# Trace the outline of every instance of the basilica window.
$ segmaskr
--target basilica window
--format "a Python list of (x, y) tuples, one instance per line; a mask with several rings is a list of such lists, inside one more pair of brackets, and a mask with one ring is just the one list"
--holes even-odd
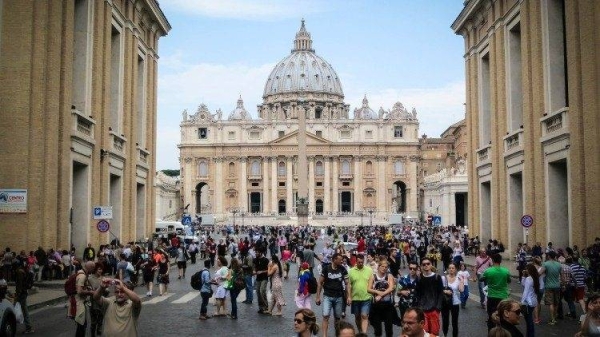
[(321, 119), (322, 117), (322, 112), (321, 108), (317, 108), (315, 111), (315, 119)]
[(228, 134), (228, 139), (230, 140), (234, 140), (236, 135), (235, 136), (235, 131), (229, 131)]
[(340, 133), (340, 137), (346, 139), (351, 138), (351, 131), (349, 130), (342, 130)]
[(351, 174), (351, 170), (350, 161), (348, 160), (343, 160), (341, 164), (341, 174), (342, 174), (346, 175)]
[(394, 171), (395, 175), (402, 175), (405, 173), (404, 170), (404, 163), (400, 160), (396, 160), (394, 164)]
[(249, 138), (253, 140), (257, 140), (260, 139), (260, 132), (258, 131), (251, 131), (249, 135)]
[(208, 132), (207, 128), (199, 128), (198, 131), (198, 138), (201, 139), (207, 139), (207, 136)]
[(229, 176), (235, 176), (235, 164), (232, 162), (230, 162), (228, 166), (228, 172)]
[(323, 138), (322, 137), (322, 131), (321, 130), (317, 130), (316, 132), (316, 136)]
[(324, 171), (323, 162), (321, 161), (317, 161), (315, 167), (315, 175), (318, 176), (322, 176), (324, 175)]
[(373, 138), (373, 134), (372, 130), (366, 130), (365, 134), (365, 138), (367, 139), (371, 139)]
[(284, 162), (282, 160), (278, 165), (278, 176), (281, 177), (285, 177), (286, 175), (286, 166)]
[(403, 136), (403, 131), (402, 126), (394, 126), (394, 138), (402, 138)]
[(260, 175), (260, 162), (257, 160), (253, 160), (251, 166), (251, 175)]
[(201, 161), (200, 160), (198, 169), (199, 173), (199, 176), (204, 177), (208, 176), (208, 163), (205, 161)]
[(278, 131), (278, 137), (280, 137), (280, 138), (284, 136), (285, 135), (285, 131)]

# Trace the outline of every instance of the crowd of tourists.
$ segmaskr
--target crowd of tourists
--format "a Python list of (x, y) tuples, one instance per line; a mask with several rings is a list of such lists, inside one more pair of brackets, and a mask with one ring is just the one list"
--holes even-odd
[[(137, 322), (141, 309), (141, 300), (132, 289), (144, 285), (147, 297), (155, 296), (154, 284), (158, 284), (158, 297), (168, 292), (170, 261), (176, 262), (178, 279), (186, 279), (187, 262), (196, 263), (197, 254), (205, 267), (199, 272), (201, 300), (200, 321), (215, 317), (238, 318), (237, 297), (245, 291), (245, 305), (253, 305), (256, 298), (258, 314), (280, 316), (285, 302), (283, 282), (296, 282), (294, 300), (297, 309), (293, 326), (300, 336), (319, 332), (326, 337), (330, 326), (336, 326), (336, 334), (364, 335), (371, 325), (376, 336), (393, 336), (395, 326), (400, 328), (401, 336), (459, 335), (458, 318), (476, 284), (481, 305), (488, 313), (487, 325), (491, 336), (534, 336), (536, 324), (556, 325), (559, 320), (580, 320), (582, 328), (581, 336), (599, 331), (600, 300), (596, 294), (600, 261), (600, 237), (587, 248), (569, 247), (554, 248), (550, 242), (544, 248), (538, 243), (531, 247), (520, 243), (514, 255), (523, 292), (520, 300), (510, 299), (511, 272), (503, 264), (502, 256), (511, 256), (500, 241), (490, 240), (486, 246), (476, 237), (471, 238), (460, 228), (434, 228), (412, 224), (407, 226), (334, 228), (320, 229), (294, 226), (274, 227), (237, 227), (215, 239), (210, 232), (202, 234), (196, 242), (184, 243), (177, 237), (137, 245), (133, 243), (104, 245), (96, 250), (89, 244), (78, 257), (75, 250), (39, 250), (14, 254), (8, 247), (0, 255), (2, 266), (1, 278), (17, 283), (16, 299), (26, 308), (28, 274), (36, 281), (73, 278), (74, 291), (69, 300), (69, 315), (76, 323), (76, 336), (97, 335), (123, 328), (123, 335), (137, 336)], [(474, 265), (468, 267), (463, 258), (469, 254), (477, 254)], [(118, 300), (114, 302), (104, 301), (110, 288)], [(213, 313), (208, 314), (208, 302), (214, 296), (216, 305)], [(26, 332), (34, 332), (28, 315), (25, 311)], [(541, 322), (541, 310), (548, 310), (549, 321)], [(522, 315), (525, 321), (523, 332), (518, 327)], [(317, 240), (322, 240), (322, 248), (316, 251)], [(320, 315), (315, 313), (314, 303), (320, 307)], [(128, 323), (116, 326), (116, 321)]]

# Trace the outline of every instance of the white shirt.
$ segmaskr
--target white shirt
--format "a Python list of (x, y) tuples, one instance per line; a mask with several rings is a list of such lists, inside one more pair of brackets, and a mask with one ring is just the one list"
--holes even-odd
[(537, 300), (537, 296), (534, 289), (534, 282), (531, 276), (528, 276), (524, 281), (522, 284), (524, 289), (523, 288), (523, 292), (521, 300), (521, 304), (524, 304), (530, 307), (534, 307), (537, 306), (538, 302)]

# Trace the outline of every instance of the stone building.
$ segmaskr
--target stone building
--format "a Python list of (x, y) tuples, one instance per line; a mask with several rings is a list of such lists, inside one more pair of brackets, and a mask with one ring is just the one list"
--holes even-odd
[[(415, 109), (408, 111), (399, 101), (389, 111), (381, 108), (376, 112), (370, 107), (366, 96), (359, 108), (354, 109), (352, 117), (349, 105), (345, 103), (341, 81), (332, 66), (314, 52), (310, 35), (303, 21), (290, 54), (278, 62), (266, 80), (262, 104), (258, 105), (258, 119), (253, 119), (245, 108), (241, 96), (234, 111), (225, 116), (221, 110), (211, 111), (203, 103), (190, 116), (185, 110), (182, 115), (180, 153), (182, 196), (184, 205), (191, 204), (189, 211), (193, 214), (211, 213), (222, 218), (236, 212), (270, 215), (296, 213), (297, 192), (303, 180), (307, 181), (309, 215), (357, 214), (370, 211), (373, 216), (382, 217), (390, 213), (406, 213), (416, 217), (419, 213), (418, 197), (419, 123)], [(298, 179), (298, 156), (299, 114), (306, 114), (306, 155), (308, 159), (308, 179)]]
[(180, 182), (178, 177), (172, 177), (167, 175), (161, 171), (158, 171), (156, 175), (154, 189), (156, 205), (155, 209), (156, 215), (156, 219), (175, 221), (181, 218), (183, 211), (183, 206), (181, 205), (180, 188)]
[(422, 209), (427, 216), (442, 216), (440, 225), (445, 226), (455, 225), (460, 226), (468, 226), (468, 182), (466, 168), (467, 161), (466, 134), (466, 126), (464, 119), (447, 128), (442, 134), (440, 138), (428, 138), (424, 134), (420, 141), (421, 163), (420, 185)]
[[(7, 199), (0, 200), (0, 246), (34, 251), (37, 247), (68, 249), (72, 243), (80, 253), (88, 241), (96, 247), (117, 237), (124, 242), (148, 236), (153, 228), (155, 203), (152, 191), (155, 175), (157, 55), (159, 38), (166, 35), (171, 28), (156, 0), (129, 1), (125, 0), (99, 1), (88, 0), (42, 1), (0, 0), (0, 145), (0, 195), (8, 189), (17, 189), (25, 202), (23, 208), (18, 209), (7, 203)], [(99, 233), (93, 213), (93, 206), (113, 206), (109, 232)]]
[[(501, 0), (497, 1), (469, 0), (452, 25), (452, 30), (464, 37), (467, 97), (468, 160), (470, 221), (473, 231), (484, 239), (499, 238), (513, 250), (519, 242), (553, 242), (555, 247), (589, 244), (599, 232), (600, 208), (596, 205), (600, 199), (600, 110), (599, 46), (600, 2), (581, 0)], [(532, 215), (534, 225), (526, 232), (521, 225), (521, 216)]]

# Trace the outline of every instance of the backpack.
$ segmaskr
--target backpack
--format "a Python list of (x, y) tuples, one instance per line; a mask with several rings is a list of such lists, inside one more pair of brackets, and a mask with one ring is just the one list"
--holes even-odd
[(64, 285), (64, 289), (65, 293), (69, 296), (72, 296), (77, 294), (76, 284), (76, 280), (78, 273), (74, 273), (69, 276), (66, 281)]
[(244, 275), (244, 273), (240, 270), (233, 272), (233, 275), (232, 286), (234, 290), (240, 291), (246, 288), (246, 283)]
[(203, 286), (202, 273), (208, 269), (204, 269), (200, 271), (199, 271), (192, 275), (190, 283), (191, 287), (195, 290), (201, 290), (202, 286)]
[(308, 277), (307, 282), (308, 292), (311, 294), (316, 294), (317, 292), (318, 285), (317, 281), (315, 277), (312, 273), (309, 273), (309, 279)]

